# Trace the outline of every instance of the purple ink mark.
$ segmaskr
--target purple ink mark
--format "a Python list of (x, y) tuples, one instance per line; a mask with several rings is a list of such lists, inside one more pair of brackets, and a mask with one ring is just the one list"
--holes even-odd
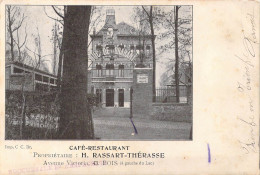
[(209, 144), (207, 144), (208, 152), (208, 163), (211, 163), (211, 157), (210, 148)]
[(135, 134), (138, 134), (138, 132), (136, 128), (132, 119), (131, 117), (130, 119), (135, 131)]

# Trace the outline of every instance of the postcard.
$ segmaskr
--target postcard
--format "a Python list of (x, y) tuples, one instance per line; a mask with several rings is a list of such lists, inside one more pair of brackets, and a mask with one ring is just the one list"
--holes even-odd
[(0, 30), (0, 86), (1, 92), (0, 109), (1, 143), (0, 174), (156, 174), (259, 174), (260, 165), (259, 160), (259, 39), (259, 2), (255, 1), (139, 1), (91, 1), (87, 0), (77, 1), (25, 1), (3, 0), (0, 4), (0, 20), (2, 28)]

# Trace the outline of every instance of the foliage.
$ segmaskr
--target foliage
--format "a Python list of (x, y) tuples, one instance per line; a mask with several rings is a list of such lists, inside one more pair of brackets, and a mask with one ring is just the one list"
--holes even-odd
[[(6, 139), (35, 139), (38, 138), (46, 139), (53, 138), (55, 133), (56, 128), (58, 123), (58, 118), (59, 104), (56, 99), (56, 93), (42, 93), (28, 92), (24, 92), (25, 98), (25, 113), (26, 119), (25, 123), (23, 123), (21, 113), (23, 102), (22, 94), (23, 95), (21, 91), (6, 91), (6, 133)], [(20, 138), (19, 134), (20, 130), (19, 126), (22, 122), (25, 126), (22, 131), (23, 133), (22, 138)], [(42, 137), (38, 136), (40, 135), (45, 135)]]
[[(25, 104), (26, 125), (23, 131), (23, 138), (20, 138), (19, 131), (20, 133), (19, 122), (21, 122), (22, 99), (22, 95), (21, 91), (6, 91), (6, 119), (5, 123), (6, 127), (6, 139), (51, 139), (58, 138), (58, 132), (57, 134), (58, 127), (53, 127), (54, 125), (58, 125), (59, 119), (60, 102), (56, 92), (47, 92), (41, 93), (29, 92), (25, 92), (26, 103)], [(88, 94), (87, 97), (89, 103), (91, 107), (96, 106), (96, 102), (97, 102), (95, 94)], [(28, 124), (28, 121), (32, 121), (37, 124), (37, 126)], [(41, 116), (43, 117), (36, 117)]]

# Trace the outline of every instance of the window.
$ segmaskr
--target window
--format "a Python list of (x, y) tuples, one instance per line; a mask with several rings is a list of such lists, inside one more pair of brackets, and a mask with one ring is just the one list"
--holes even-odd
[(137, 54), (143, 53), (144, 47), (141, 45), (137, 45), (136, 48)]
[(54, 84), (54, 79), (52, 77), (50, 80), (51, 85), (52, 84)]
[(24, 70), (14, 67), (13, 72), (14, 73), (23, 73), (24, 71)]
[(130, 48), (130, 52), (133, 53), (134, 51), (134, 45), (131, 45)]
[(47, 82), (49, 82), (49, 78), (45, 76), (43, 76), (43, 82), (49, 83)]
[(121, 50), (124, 49), (124, 45), (122, 44), (118, 46)]
[(42, 81), (42, 76), (38, 74), (35, 74), (35, 80), (40, 81)]
[(109, 54), (111, 55), (114, 54), (115, 46), (113, 45), (106, 45), (106, 49), (107, 49)]
[(100, 65), (96, 65), (97, 76), (99, 77), (102, 76), (102, 66)]
[(106, 76), (112, 77), (113, 75), (114, 77), (114, 65), (112, 64), (107, 64), (106, 67)]
[(100, 56), (102, 55), (102, 46), (101, 45), (97, 45), (96, 47), (96, 51), (99, 57)]
[(124, 65), (119, 65), (119, 75), (117, 76), (121, 77), (124, 77)]
[(148, 45), (147, 44), (146, 49), (147, 54), (150, 54), (150, 46)]

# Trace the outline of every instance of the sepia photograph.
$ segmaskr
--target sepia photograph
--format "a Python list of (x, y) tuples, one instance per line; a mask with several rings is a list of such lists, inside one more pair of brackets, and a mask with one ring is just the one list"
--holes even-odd
[(57, 5), (5, 5), (5, 140), (112, 140), (189, 141), (193, 141), (193, 5), (155, 6), (108, 6), (86, 5), (71, 6)]
[(0, 89), (2, 100), (0, 100), (0, 144), (0, 174), (56, 174), (108, 174), (221, 174), (259, 174), (259, 130), (259, 62), (259, 27), (260, 23), (259, 2), (246, 0), (242, 1), (217, 0), (207, 1), (178, 1), (170, 0), (152, 1), (148, 0), (130, 1), (83, 0), (77, 1), (65, 0), (61, 1), (53, 0), (40, 1), (30, 0), (3, 0), (0, 4), (0, 45)]

